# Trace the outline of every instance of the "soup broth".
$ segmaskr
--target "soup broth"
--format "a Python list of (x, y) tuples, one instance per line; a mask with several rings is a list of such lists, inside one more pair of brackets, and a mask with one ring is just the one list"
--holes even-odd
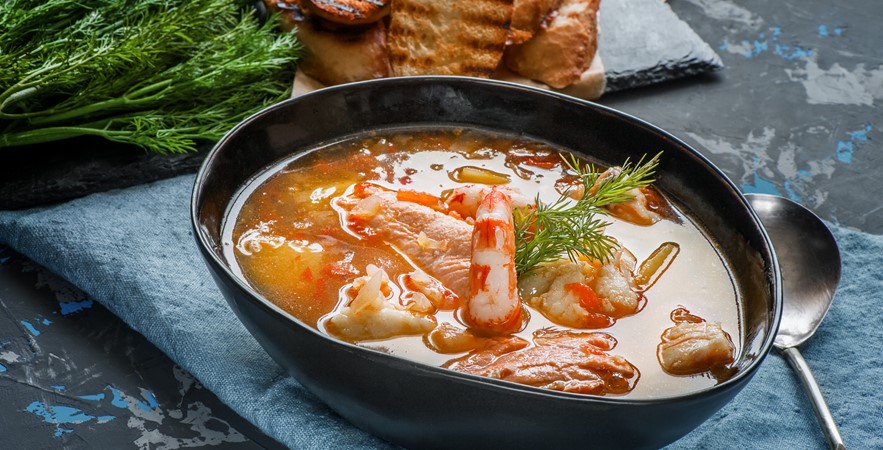
[[(555, 202), (575, 181), (574, 173), (559, 157), (568, 151), (534, 140), (473, 129), (441, 128), (386, 131), (359, 136), (294, 156), (264, 171), (244, 188), (232, 206), (223, 236), (226, 257), (257, 292), (301, 321), (324, 332), (339, 336), (329, 319), (359, 301), (357, 285), (370, 283), (369, 264), (388, 275), (386, 297), (405, 297), (405, 275), (426, 269), (420, 259), (383, 239), (385, 234), (352, 226), (353, 207), (345, 202), (362, 191), (394, 193), (398, 200), (431, 208), (472, 228), (471, 219), (450, 210), (450, 191), (466, 185), (493, 186), (547, 203)], [(525, 302), (522, 328), (511, 334), (523, 340), (528, 348), (537, 346), (537, 334), (550, 330), (580, 333), (602, 333), (613, 338), (614, 346), (604, 352), (623, 358), (637, 370), (628, 388), (600, 393), (638, 398), (655, 398), (699, 390), (716, 384), (730, 375), (726, 367), (686, 374), (664, 367), (660, 342), (674, 324), (675, 316), (693, 318), (700, 324), (720, 324), (737, 355), (742, 338), (738, 295), (727, 267), (712, 243), (675, 205), (667, 204), (665, 217), (650, 225), (640, 225), (610, 215), (601, 218), (609, 224), (604, 231), (630, 252), (639, 265), (665, 242), (676, 243), (677, 252), (668, 265), (661, 268), (651, 286), (636, 290), (637, 305), (632, 313), (618, 315), (605, 324), (573, 328)], [(431, 347), (427, 332), (377, 339), (346, 339), (363, 346), (426, 364), (459, 368), (451, 361), (468, 359), (471, 350), (442, 353)], [(431, 321), (460, 329), (467, 328), (459, 308), (430, 308)], [(437, 240), (421, 237), (426, 245), (437, 250)]]

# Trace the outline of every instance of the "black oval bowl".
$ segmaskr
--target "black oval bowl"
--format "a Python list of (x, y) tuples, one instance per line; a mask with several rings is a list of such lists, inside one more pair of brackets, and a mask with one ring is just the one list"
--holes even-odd
[[(267, 108), (235, 127), (212, 149), (197, 176), (190, 207), (197, 242), (215, 280), (235, 313), (272, 357), (328, 405), (352, 423), (388, 441), (412, 448), (653, 448), (663, 446), (687, 434), (727, 403), (745, 386), (771, 348), (781, 313), (781, 291), (778, 267), (768, 238), (748, 202), (720, 170), (680, 140), (652, 125), (612, 109), (565, 96), (508, 83), (456, 77), (422, 77), (375, 80), (320, 90)], [(618, 164), (662, 151), (656, 185), (706, 233), (729, 265), (742, 302), (743, 344), (736, 363), (737, 375), (715, 387), (684, 395), (648, 400), (578, 395), (537, 389), (420, 364), (332, 339), (278, 308), (232, 271), (222, 251), (221, 233), (231, 202), (250, 179), (281, 158), (357, 133), (388, 128), (440, 124), (477, 127), (535, 137), (586, 155), (600, 163)]]

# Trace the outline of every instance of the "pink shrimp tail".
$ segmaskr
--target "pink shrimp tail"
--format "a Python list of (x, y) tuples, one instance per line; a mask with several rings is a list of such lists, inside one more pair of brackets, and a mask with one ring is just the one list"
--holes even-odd
[(472, 235), (472, 254), (469, 272), (469, 295), (464, 305), (462, 317), (464, 321), (472, 330), (481, 334), (509, 334), (518, 331), (522, 325), (522, 310), (517, 288), (517, 279), (514, 260), (515, 248), (515, 240), (511, 201), (508, 196), (495, 187), (482, 201), (478, 209)]

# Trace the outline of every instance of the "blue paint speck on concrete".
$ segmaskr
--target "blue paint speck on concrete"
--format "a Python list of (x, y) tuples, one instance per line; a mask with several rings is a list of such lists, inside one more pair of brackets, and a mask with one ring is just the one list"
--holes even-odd
[(818, 35), (822, 37), (841, 37), (844, 31), (842, 27), (838, 26), (834, 27), (833, 30), (829, 30), (825, 24), (820, 24), (818, 28)]
[[(151, 411), (159, 406), (155, 396), (152, 391), (144, 389), (144, 394), (143, 395), (146, 401), (137, 400), (133, 403), (144, 411)], [(116, 407), (121, 408), (128, 408), (131, 402), (123, 398), (123, 392), (108, 384), (107, 389), (111, 391), (112, 395), (111, 404)]]
[(786, 192), (788, 197), (792, 200), (799, 202), (802, 200), (801, 196), (797, 193), (793, 186), (792, 182), (789, 180), (784, 181), (784, 188)]
[(41, 333), (31, 324), (28, 321), (22, 320), (20, 322), (22, 326), (26, 329), (35, 337), (40, 335)]
[(854, 151), (854, 145), (852, 141), (838, 141), (837, 144), (836, 152), (838, 160), (842, 162), (847, 164), (851, 164)]
[(799, 46), (792, 47), (788, 45), (782, 45), (776, 44), (774, 48), (774, 53), (787, 60), (804, 59), (808, 59), (813, 56), (813, 51), (810, 49), (805, 49)]
[(102, 393), (98, 393), (100, 394), (84, 395), (78, 397), (81, 399), (95, 401), (99, 401), (104, 399), (106, 394)]
[(867, 124), (863, 129), (851, 132), (850, 135), (852, 140), (856, 140), (867, 141), (868, 139), (868, 133), (873, 129), (872, 124)]
[(67, 388), (63, 385), (52, 385), (51, 387), (55, 390), (59, 391), (63, 391)]
[(90, 308), (93, 306), (93, 301), (88, 299), (78, 302), (74, 301), (70, 302), (59, 302), (60, 309), (61, 315), (66, 315)]
[(113, 396), (111, 403), (114, 406), (120, 408), (127, 408), (128, 404), (125, 400), (123, 400), (121, 391), (120, 391), (112, 386), (108, 386)]
[(51, 406), (40, 401), (34, 401), (26, 407), (25, 411), (30, 412), (42, 418), (47, 423), (55, 424), (56, 428), (54, 436), (59, 437), (66, 433), (72, 432), (73, 430), (60, 427), (61, 425), (70, 424), (80, 424), (95, 419), (99, 424), (108, 422), (116, 417), (108, 415), (96, 417), (88, 414), (79, 409), (61, 405)]
[(749, 41), (745, 40), (744, 39), (741, 43), (742, 48), (747, 48), (743, 54), (745, 57), (750, 58), (754, 56), (755, 56), (752, 49)]
[(767, 41), (759, 41), (755, 40), (753, 44), (753, 53), (754, 55), (758, 55), (768, 50), (768, 45)]
[(76, 408), (65, 406), (51, 406), (39, 401), (35, 401), (27, 406), (25, 410), (41, 417), (48, 423), (63, 424), (75, 423), (73, 424), (84, 423), (96, 417), (86, 414), (81, 410)]
[[(747, 40), (742, 40), (739, 45), (742, 50), (742, 55), (747, 58), (752, 58), (770, 51), (770, 43), (772, 42), (772, 49), (774, 54), (787, 60), (804, 59), (812, 58), (814, 50), (795, 45), (783, 44), (779, 43), (779, 38), (781, 35), (781, 28), (777, 26), (770, 28), (769, 40), (765, 32), (758, 32), (758, 38), (750, 42)], [(720, 46), (720, 50), (723, 51), (730, 48), (730, 43), (725, 39)], [(825, 25), (820, 25), (820, 32), (828, 33), (827, 29)]]
[(0, 372), (6, 372), (8, 370), (6, 366), (2, 364), (0, 364)]
[(145, 411), (149, 411), (159, 406), (152, 391), (146, 390), (145, 393), (145, 397), (148, 403), (146, 403), (139, 401), (138, 406)]
[(782, 195), (774, 183), (761, 177), (755, 173), (753, 184), (743, 183), (742, 186), (743, 193), (760, 193), (776, 195)]
[(43, 325), (50, 325), (52, 322), (48, 319), (44, 318), (41, 318), (40, 321)]
[(861, 129), (849, 133), (850, 138), (847, 140), (838, 140), (835, 152), (838, 160), (847, 164), (851, 164), (856, 146), (856, 143), (869, 141), (868, 134), (874, 127), (870, 123)]

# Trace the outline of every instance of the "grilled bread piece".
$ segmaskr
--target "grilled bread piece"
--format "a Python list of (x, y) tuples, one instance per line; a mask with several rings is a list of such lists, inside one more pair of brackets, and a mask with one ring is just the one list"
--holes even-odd
[(386, 37), (386, 27), (383, 21), (378, 21), (364, 27), (329, 29), (325, 28), (321, 21), (307, 19), (297, 23), (297, 35), (306, 52), (298, 67), (306, 74), (326, 85), (333, 85), (362, 80), (387, 77), (390, 73)]
[(582, 73), (579, 80), (572, 84), (562, 89), (555, 89), (546, 84), (525, 77), (509, 70), (506, 66), (502, 64), (493, 78), (505, 81), (527, 85), (545, 89), (550, 89), (575, 97), (589, 100), (593, 100), (601, 97), (606, 88), (605, 68), (597, 51), (588, 69)]
[(519, 44), (527, 41), (539, 30), (541, 25), (547, 18), (562, 2), (562, 0), (514, 0), (509, 39), (509, 44)]
[(353, 25), (370, 23), (379, 20), (388, 13), (391, 0), (307, 0), (302, 2), (314, 13), (318, 16), (330, 21), (346, 25)]
[(394, 76), (403, 76), (433, 74), (490, 77), (499, 64), (507, 40), (512, 10), (512, 0), (393, 0), (388, 36), (390, 62)]
[(582, 73), (589, 67), (597, 49), (597, 12), (600, 0), (564, 0), (553, 18), (546, 27), (542, 28), (529, 40), (522, 44), (510, 46), (506, 49), (505, 62), (509, 69), (528, 78), (542, 82), (559, 89), (579, 81)]

